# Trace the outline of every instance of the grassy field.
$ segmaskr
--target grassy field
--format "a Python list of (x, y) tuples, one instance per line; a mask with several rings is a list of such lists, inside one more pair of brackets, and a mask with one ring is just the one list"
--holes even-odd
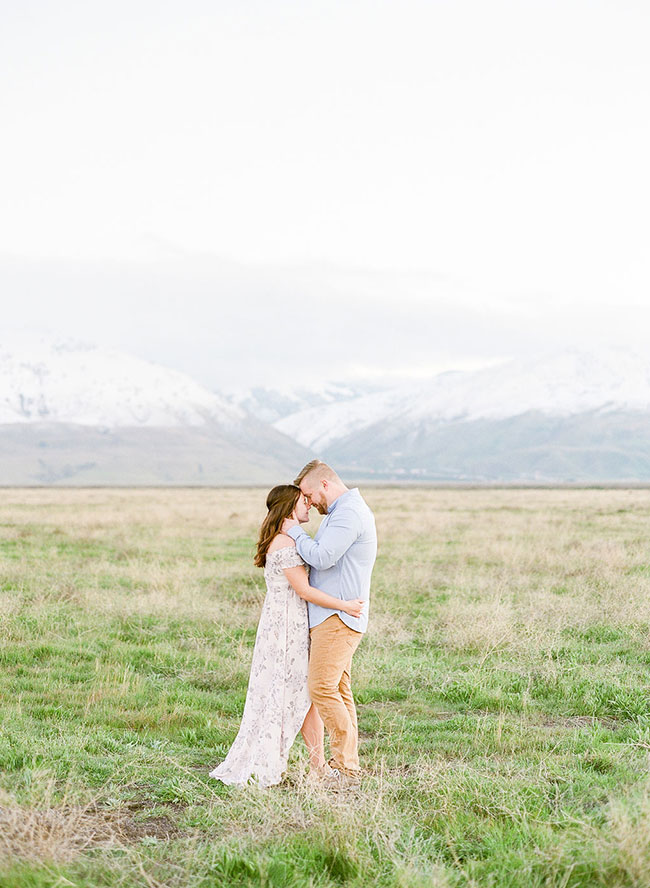
[(2, 490), (0, 604), (0, 886), (304, 886), (546, 886), (550, 888), (650, 886), (650, 554), (650, 490), (368, 490), (365, 495), (377, 516), (380, 550), (374, 577), (370, 630), (356, 655), (353, 679), (359, 709), (362, 763), (367, 774), (360, 790), (337, 794), (316, 791), (305, 784), (306, 754), (300, 737), (293, 748), (287, 782), (269, 790), (228, 788), (209, 779), (207, 771), (222, 759), (238, 729), (264, 585), (261, 572), (252, 566), (253, 545), (264, 508), (265, 491), (251, 490)]

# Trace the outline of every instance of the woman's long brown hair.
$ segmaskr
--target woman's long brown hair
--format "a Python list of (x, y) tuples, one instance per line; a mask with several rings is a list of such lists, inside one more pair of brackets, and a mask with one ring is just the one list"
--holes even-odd
[(259, 567), (264, 567), (266, 563), (266, 556), (270, 543), (279, 532), (285, 518), (290, 517), (296, 505), (301, 492), (299, 487), (292, 485), (278, 485), (269, 492), (266, 502), (268, 512), (261, 526), (254, 564)]

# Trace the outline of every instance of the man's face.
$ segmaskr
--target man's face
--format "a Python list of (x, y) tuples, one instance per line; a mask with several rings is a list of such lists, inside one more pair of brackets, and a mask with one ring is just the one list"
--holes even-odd
[(319, 513), (323, 515), (327, 513), (328, 506), (324, 494), (324, 489), (321, 481), (311, 481), (308, 477), (300, 483), (300, 489), (306, 498), (308, 505), (316, 508)]

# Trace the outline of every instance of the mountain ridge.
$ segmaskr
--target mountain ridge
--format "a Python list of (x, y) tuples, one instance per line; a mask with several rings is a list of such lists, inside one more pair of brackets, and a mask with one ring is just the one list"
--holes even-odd
[(109, 427), (161, 427), (200, 426), (211, 420), (232, 428), (245, 419), (246, 413), (221, 395), (210, 391), (188, 376), (178, 371), (116, 351), (74, 342), (40, 340), (18, 349), (0, 345), (0, 424), (47, 422)]
[(212, 392), (184, 374), (119, 352), (76, 343), (42, 343), (25, 349), (0, 347), (0, 484), (200, 484), (289, 482), (301, 466), (315, 455), (333, 464), (347, 478), (390, 481), (503, 482), (643, 481), (650, 479), (650, 360), (647, 356), (611, 350), (597, 354), (572, 351), (544, 355), (470, 371), (449, 371), (428, 379), (384, 388), (365, 382), (335, 382), (314, 386), (294, 384), (276, 389), (264, 385), (239, 393)]
[(535, 480), (546, 483), (569, 481), (650, 480), (650, 362), (645, 356), (612, 350), (600, 355), (575, 350), (518, 360), (474, 371), (451, 371), (423, 381), (289, 415), (275, 422), (273, 427), (295, 439), (351, 477), (440, 481), (510, 482)]
[(0, 484), (12, 486), (50, 484), (169, 485), (239, 483), (271, 484), (294, 477), (296, 469), (312, 457), (308, 449), (252, 416), (219, 393), (210, 391), (183, 373), (115, 351), (78, 343), (41, 341), (22, 347), (0, 347)]
[(567, 416), (599, 409), (650, 410), (650, 359), (625, 352), (609, 352), (605, 358), (574, 350), (534, 358), (528, 361), (516, 360), (472, 371), (448, 371), (425, 381), (406, 384), (350, 400), (292, 414), (275, 422), (274, 427), (309, 447), (326, 449), (334, 442), (380, 422), (400, 422), (413, 425), (422, 422), (466, 422), (482, 419), (501, 420), (535, 411), (551, 415)]

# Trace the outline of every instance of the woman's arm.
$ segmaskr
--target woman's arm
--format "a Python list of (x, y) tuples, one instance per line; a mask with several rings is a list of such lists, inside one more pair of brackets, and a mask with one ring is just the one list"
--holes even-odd
[(334, 597), (316, 588), (310, 586), (305, 568), (300, 566), (283, 569), (285, 575), (298, 596), (324, 608), (335, 610), (341, 610), (352, 616), (359, 617), (365, 603), (359, 599), (345, 601)]

